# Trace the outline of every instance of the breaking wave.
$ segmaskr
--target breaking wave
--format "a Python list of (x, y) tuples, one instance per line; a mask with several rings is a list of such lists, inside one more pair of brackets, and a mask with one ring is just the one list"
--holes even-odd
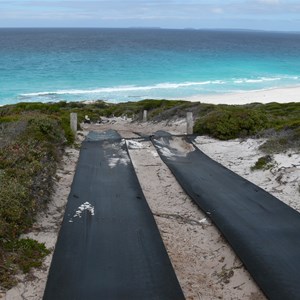
[(61, 96), (76, 96), (96, 97), (107, 96), (112, 97), (115, 95), (126, 95), (129, 97), (136, 97), (134, 94), (145, 91), (145, 94), (151, 95), (151, 91), (165, 95), (170, 91), (170, 93), (177, 90), (196, 91), (198, 95), (201, 90), (206, 93), (213, 93), (216, 91), (229, 92), (243, 90), (252, 90), (270, 88), (275, 88), (282, 85), (285, 82), (298, 81), (300, 77), (296, 76), (275, 76), (273, 77), (241, 78), (235, 78), (224, 80), (214, 80), (194, 82), (190, 82), (172, 83), (168, 82), (142, 86), (132, 85), (109, 87), (104, 87), (92, 89), (74, 89), (51, 91), (28, 93), (21, 94), (20, 97), (25, 98), (53, 98)]
[(111, 93), (117, 92), (138, 91), (144, 91), (158, 89), (175, 89), (184, 87), (188, 87), (200, 85), (222, 84), (226, 82), (219, 80), (214, 81), (191, 82), (175, 83), (161, 83), (149, 86), (135, 86), (133, 85), (127, 86), (107, 87), (88, 90), (78, 90), (74, 89), (68, 90), (60, 90), (53, 92), (43, 92), (31, 93), (21, 94), (21, 96), (26, 97), (42, 96), (61, 95), (67, 95), (65, 94), (73, 95), (88, 94)]

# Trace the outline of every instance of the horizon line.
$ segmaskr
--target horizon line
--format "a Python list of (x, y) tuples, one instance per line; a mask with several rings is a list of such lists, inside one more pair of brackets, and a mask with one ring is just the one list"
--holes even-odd
[(284, 30), (266, 29), (262, 29), (240, 28), (217, 28), (219, 27), (213, 28), (204, 28), (206, 27), (201, 28), (187, 27), (178, 28), (154, 26), (131, 26), (123, 27), (89, 26), (80, 27), (74, 26), (38, 26), (40, 27), (32, 26), (0, 26), (0, 29), (133, 29), (166, 30), (184, 30), (207, 31), (236, 31), (263, 32), (269, 32), (296, 33), (300, 33), (300, 30)]

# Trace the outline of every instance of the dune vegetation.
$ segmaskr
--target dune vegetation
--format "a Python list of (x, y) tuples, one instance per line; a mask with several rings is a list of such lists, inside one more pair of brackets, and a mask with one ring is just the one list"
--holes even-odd
[[(69, 112), (77, 112), (79, 125), (84, 120), (84, 116), (88, 115), (92, 122), (98, 122), (101, 117), (126, 116), (130, 117), (135, 121), (141, 121), (143, 110), (148, 110), (149, 121), (156, 122), (164, 120), (174, 120), (185, 117), (186, 113), (192, 111), (195, 119), (194, 134), (208, 135), (218, 139), (226, 140), (238, 138), (257, 137), (264, 137), (268, 140), (261, 146), (261, 150), (268, 154), (285, 151), (291, 148), (300, 151), (300, 103), (293, 103), (283, 104), (273, 103), (265, 104), (255, 103), (247, 105), (218, 105), (181, 101), (155, 100), (142, 100), (144, 101), (112, 104), (99, 101), (89, 104), (85, 104), (81, 102), (37, 103), (21, 103), (0, 107), (0, 259), (0, 284), (2, 288), (9, 288), (16, 283), (14, 275), (21, 271), (28, 272), (31, 267), (36, 267), (42, 265), (42, 260), (49, 252), (44, 245), (30, 239), (20, 239), (21, 234), (29, 230), (34, 222), (37, 212), (44, 209), (51, 196), (56, 170), (65, 147), (74, 144), (74, 138), (69, 125)], [(263, 160), (257, 168), (263, 167), (268, 163)]]

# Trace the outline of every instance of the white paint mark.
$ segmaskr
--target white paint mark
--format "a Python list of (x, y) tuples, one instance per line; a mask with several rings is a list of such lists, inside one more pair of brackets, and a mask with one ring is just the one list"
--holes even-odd
[(144, 148), (143, 144), (139, 142), (132, 140), (128, 140), (127, 143), (128, 148), (133, 149), (140, 149)]
[(72, 218), (69, 221), (70, 222), (72, 223), (73, 222), (73, 218), (79, 217), (80, 218), (82, 217), (82, 213), (85, 211), (89, 212), (93, 217), (95, 214), (94, 210), (94, 206), (93, 206), (88, 202), (86, 202), (84, 203), (78, 207), (76, 211)]

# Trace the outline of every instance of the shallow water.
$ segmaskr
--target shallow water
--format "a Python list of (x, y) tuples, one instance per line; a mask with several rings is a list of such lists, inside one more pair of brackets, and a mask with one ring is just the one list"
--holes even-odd
[(300, 85), (300, 34), (244, 31), (165, 30), (161, 29), (0, 29), (0, 105), (25, 101), (58, 101), (93, 100), (102, 99), (116, 102), (127, 101), (134, 101), (146, 98), (181, 98), (201, 94), (211, 94), (255, 90)]

